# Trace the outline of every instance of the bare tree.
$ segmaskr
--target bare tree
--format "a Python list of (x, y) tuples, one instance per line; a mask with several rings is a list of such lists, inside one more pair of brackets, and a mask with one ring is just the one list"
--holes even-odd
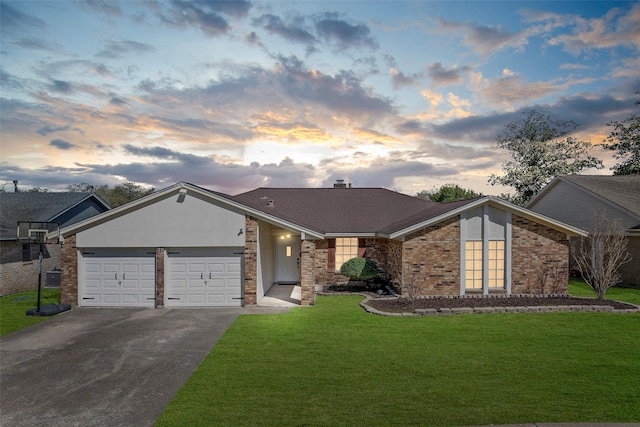
[(627, 250), (627, 241), (622, 225), (618, 219), (609, 219), (602, 213), (597, 218), (594, 226), (588, 237), (584, 237), (573, 242), (572, 247), (574, 258), (585, 282), (593, 289), (599, 299), (603, 300), (608, 289), (621, 281), (620, 266), (630, 261), (632, 257)]
[(420, 295), (422, 287), (426, 280), (426, 274), (422, 272), (422, 269), (417, 269), (420, 267), (414, 265), (414, 269), (411, 265), (406, 265), (401, 280), (401, 291), (403, 296), (407, 297), (410, 302), (412, 307), (414, 307), (416, 301)]

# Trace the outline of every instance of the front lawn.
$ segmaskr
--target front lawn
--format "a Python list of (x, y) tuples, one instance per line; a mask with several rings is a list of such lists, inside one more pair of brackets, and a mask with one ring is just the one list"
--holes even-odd
[[(366, 313), (358, 305), (361, 297), (321, 296), (314, 307), (293, 309), (288, 315), (241, 315), (210, 353), (157, 421), (157, 426), (198, 425), (415, 425), (450, 426), (544, 422), (640, 422), (640, 314), (586, 313), (503, 314), (402, 318), (381, 317)], [(628, 302), (640, 303), (640, 290), (620, 289)], [(571, 291), (582, 289), (575, 282)]]
[[(0, 337), (10, 333), (47, 319), (47, 317), (27, 316), (26, 311), (37, 306), (37, 290), (0, 297)], [(52, 303), (60, 303), (60, 289), (43, 289), (41, 295), (41, 305)]]

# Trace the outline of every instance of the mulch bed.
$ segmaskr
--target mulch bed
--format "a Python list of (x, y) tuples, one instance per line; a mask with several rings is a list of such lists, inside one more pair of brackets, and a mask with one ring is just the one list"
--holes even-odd
[(614, 310), (635, 309), (635, 306), (617, 301), (605, 300), (600, 300), (593, 298), (579, 298), (568, 296), (522, 296), (493, 297), (432, 297), (415, 299), (412, 303), (408, 298), (398, 297), (379, 297), (369, 300), (367, 304), (373, 308), (386, 312), (412, 312), (417, 309), (465, 308), (490, 307), (515, 307), (538, 306), (564, 306), (577, 305), (600, 306), (612, 306)]

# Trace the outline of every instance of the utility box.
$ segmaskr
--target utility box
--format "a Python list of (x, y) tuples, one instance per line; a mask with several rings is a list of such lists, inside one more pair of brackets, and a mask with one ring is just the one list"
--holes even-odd
[(59, 288), (61, 285), (61, 271), (59, 270), (52, 270), (46, 272), (46, 279), (45, 286), (51, 288)]

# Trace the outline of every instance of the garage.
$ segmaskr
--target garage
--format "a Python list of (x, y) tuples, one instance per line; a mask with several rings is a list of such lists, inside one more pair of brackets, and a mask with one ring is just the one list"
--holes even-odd
[(165, 293), (166, 297), (165, 306), (170, 307), (218, 307), (243, 306), (242, 289), (242, 248), (185, 248), (181, 249), (167, 249), (168, 260), (165, 271)]
[(140, 307), (155, 307), (155, 254), (154, 250), (136, 249), (85, 249), (82, 254), (83, 260), (83, 273), (79, 298), (79, 303), (84, 306), (117, 306)]

